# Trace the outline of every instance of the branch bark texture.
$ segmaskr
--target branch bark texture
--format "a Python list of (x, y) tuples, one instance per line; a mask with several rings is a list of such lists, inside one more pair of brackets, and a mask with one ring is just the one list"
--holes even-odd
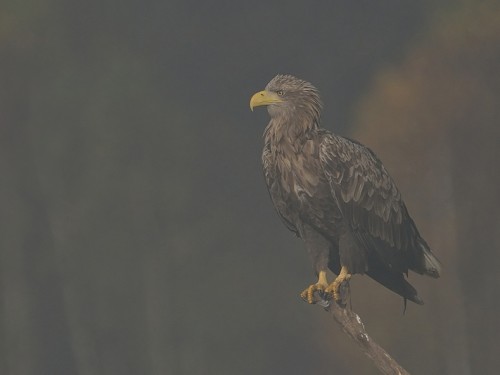
[(382, 374), (393, 375), (410, 375), (408, 371), (407, 371), (400, 365), (379, 345), (368, 335), (362, 322), (360, 317), (350, 309), (341, 307), (332, 301), (325, 309), (327, 311), (331, 314), (335, 321), (337, 321), (341, 326), (344, 332), (354, 340), (363, 351), (373, 362), (375, 366), (379, 369)]

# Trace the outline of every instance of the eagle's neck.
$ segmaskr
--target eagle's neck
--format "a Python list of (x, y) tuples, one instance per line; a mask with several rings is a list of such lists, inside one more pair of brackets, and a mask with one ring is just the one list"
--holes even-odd
[(272, 117), (264, 133), (264, 140), (266, 145), (270, 146), (273, 150), (285, 152), (289, 151), (296, 152), (301, 148), (304, 141), (311, 138), (311, 133), (317, 131), (319, 128), (319, 116), (301, 115), (296, 114), (293, 116), (284, 115)]

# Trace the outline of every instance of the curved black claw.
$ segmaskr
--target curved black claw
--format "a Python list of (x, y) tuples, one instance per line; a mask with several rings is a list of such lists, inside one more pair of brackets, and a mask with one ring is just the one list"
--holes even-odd
[(310, 287), (300, 294), (303, 301), (312, 304), (318, 304), (326, 309), (331, 305), (332, 295), (329, 293), (324, 291), (324, 289), (319, 289), (314, 288), (313, 290), (308, 293)]
[(332, 298), (331, 294), (324, 291), (320, 291), (319, 290), (318, 295), (320, 298), (320, 300), (316, 302), (324, 308), (327, 309), (330, 307)]
[(303, 291), (300, 295), (303, 300), (308, 303), (311, 304), (321, 303), (321, 301), (325, 299), (325, 295), (328, 295), (325, 291), (326, 286), (318, 283), (317, 284), (313, 284), (311, 285)]

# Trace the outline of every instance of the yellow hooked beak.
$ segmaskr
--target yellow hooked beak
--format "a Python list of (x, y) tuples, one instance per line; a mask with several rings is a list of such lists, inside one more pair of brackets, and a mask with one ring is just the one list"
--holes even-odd
[(275, 103), (283, 102), (283, 101), (276, 93), (264, 90), (264, 91), (257, 92), (257, 93), (253, 95), (250, 101), (250, 108), (253, 112), (253, 108), (258, 106), (269, 105)]

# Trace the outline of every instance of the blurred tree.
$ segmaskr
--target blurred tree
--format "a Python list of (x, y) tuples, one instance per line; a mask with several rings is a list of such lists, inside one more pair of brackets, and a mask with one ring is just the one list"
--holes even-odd
[(43, 195), (36, 165), (36, 158), (28, 125), (30, 114), (30, 104), (28, 99), (31, 93), (33, 75), (32, 35), (24, 30), (16, 30), (16, 25), (12, 25), (9, 38), (1, 41), (1, 66), (4, 74), (0, 75), (0, 168), (2, 179), (0, 186), (0, 204), (2, 208), (0, 215), (0, 284), (2, 288), (1, 321), (1, 340), (0, 371), (5, 374), (35, 374), (41, 369), (46, 373), (74, 373), (76, 369), (69, 332), (68, 321), (64, 306), (59, 263), (50, 226), (48, 203)]
[(423, 233), (444, 263), (444, 277), (432, 286), (432, 298), (428, 303), (437, 307), (428, 309), (429, 316), (419, 322), (419, 328), (431, 324), (444, 355), (436, 373), (468, 374), (473, 373), (493, 373), (500, 365), (496, 344), (498, 328), (497, 317), (500, 312), (500, 302), (491, 295), (491, 286), (500, 284), (498, 270), (500, 263), (498, 234), (500, 230), (500, 216), (496, 209), (500, 206), (497, 192), (500, 188), (498, 143), (500, 139), (500, 77), (497, 73), (500, 65), (500, 7), (497, 1), (465, 2), (452, 12), (443, 12), (435, 20), (435, 24), (415, 49), (410, 52), (401, 67), (387, 69), (379, 74), (370, 93), (360, 107), (356, 135), (378, 152), (396, 178)]

